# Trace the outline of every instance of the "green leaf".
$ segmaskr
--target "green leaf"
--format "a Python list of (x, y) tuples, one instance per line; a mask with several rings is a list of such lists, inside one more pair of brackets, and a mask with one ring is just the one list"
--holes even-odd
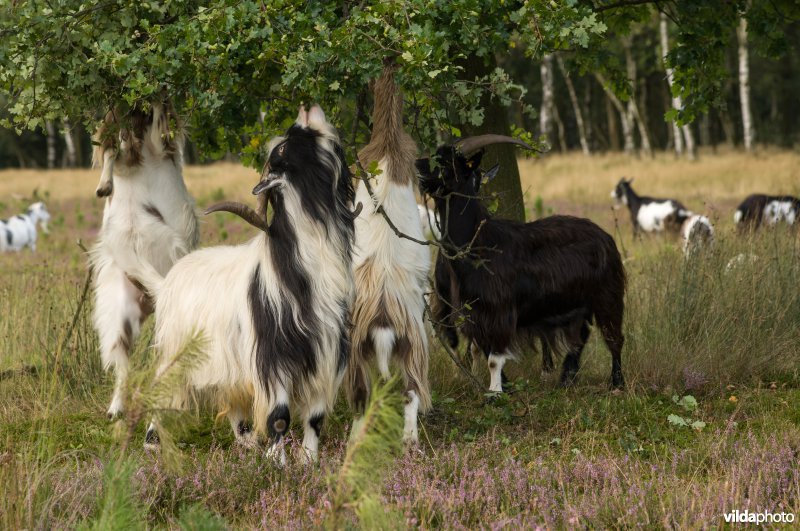
[(678, 426), (688, 426), (689, 424), (686, 419), (678, 415), (672, 414), (670, 414), (667, 418), (668, 421), (672, 424)]

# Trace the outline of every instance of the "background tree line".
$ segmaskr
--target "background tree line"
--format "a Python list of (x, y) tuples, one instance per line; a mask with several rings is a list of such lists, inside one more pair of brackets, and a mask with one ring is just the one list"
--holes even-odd
[[(389, 56), (401, 66), (397, 76), (407, 95), (407, 124), (423, 150), (456, 136), (483, 132), (512, 133), (532, 141), (543, 135), (552, 150), (617, 151), (647, 155), (654, 150), (673, 149), (692, 158), (698, 146), (770, 144), (788, 148), (798, 143), (798, 60), (800, 7), (792, 0), (723, 1), (669, 0), (494, 0), (399, 0), (386, 2), (212, 1), (175, 0), (163, 3), (111, 0), (89, 5), (76, 0), (28, 1), (0, 2), (0, 167), (65, 167), (90, 165), (91, 140), (88, 133), (107, 110), (142, 104), (162, 92), (169, 94), (186, 120), (190, 138), (185, 157), (190, 164), (234, 156), (258, 168), (266, 138), (284, 129), (300, 102), (320, 101), (335, 119), (348, 145), (363, 143), (369, 133), (369, 83)], [(510, 188), (519, 176), (500, 177), (493, 186)], [(513, 161), (513, 148), (498, 148), (497, 155)]]

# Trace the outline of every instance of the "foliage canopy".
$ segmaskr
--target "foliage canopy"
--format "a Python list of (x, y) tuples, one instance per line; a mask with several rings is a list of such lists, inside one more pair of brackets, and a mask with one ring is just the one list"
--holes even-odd
[(686, 105), (681, 117), (689, 120), (714, 102), (725, 76), (723, 48), (741, 13), (747, 12), (762, 51), (774, 55), (785, 49), (778, 23), (798, 10), (792, 2), (778, 0), (749, 9), (745, 0), (724, 3), (675, 0), (670, 2), (555, 0), (419, 0), (316, 2), (293, 0), (199, 2), (195, 0), (142, 1), (108, 0), (92, 3), (76, 0), (0, 0), (0, 90), (5, 91), (10, 121), (19, 128), (40, 126), (45, 119), (68, 117), (91, 126), (106, 110), (145, 102), (164, 91), (188, 119), (190, 134), (210, 157), (241, 150), (249, 163), (256, 165), (263, 138), (282, 130), (301, 102), (319, 101), (349, 131), (355, 118), (356, 102), (366, 102), (368, 81), (376, 76), (388, 56), (400, 63), (399, 80), (408, 95), (408, 119), (414, 134), (428, 147), (438, 138), (458, 133), (457, 125), (479, 125), (484, 119), (481, 95), (488, 91), (506, 105), (520, 101), (525, 89), (501, 69), (492, 69), (487, 76), (468, 79), (463, 65), (469, 60), (493, 61), (493, 55), (521, 46), (532, 57), (560, 49), (572, 54), (579, 69), (604, 71), (614, 89), (624, 97), (628, 91), (624, 70), (609, 48), (609, 36), (624, 35), (654, 15), (653, 5), (667, 12), (678, 25), (677, 41), (669, 59), (675, 67), (676, 91), (682, 92)]

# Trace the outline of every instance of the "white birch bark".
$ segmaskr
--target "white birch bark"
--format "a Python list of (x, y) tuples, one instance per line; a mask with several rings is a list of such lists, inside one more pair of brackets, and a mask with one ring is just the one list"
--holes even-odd
[(553, 110), (554, 88), (552, 62), (552, 54), (546, 54), (543, 58), (540, 68), (542, 87), (542, 102), (540, 107), (539, 122), (541, 135), (545, 135), (548, 141), (552, 146)]
[(45, 125), (47, 136), (46, 140), (47, 152), (47, 165), (48, 169), (54, 169), (56, 161), (56, 131), (54, 123), (50, 120), (46, 120)]
[(750, 95), (749, 72), (747, 25), (747, 20), (741, 16), (739, 25), (737, 29), (738, 45), (739, 71), (739, 83), (743, 130), (743, 138), (746, 151), (751, 152), (753, 148), (755, 134), (750, 105)]
[[(684, 151), (684, 142), (685, 144), (687, 157), (691, 160), (696, 159), (696, 152), (693, 134), (689, 125), (679, 127), (674, 120), (672, 124), (676, 154), (680, 157)], [(663, 62), (667, 76), (668, 86), (672, 95), (673, 81), (674, 77), (672, 68), (667, 66), (666, 59), (669, 49), (668, 31), (667, 18), (665, 14), (661, 12), (660, 17), (660, 36)], [(683, 106), (681, 97), (673, 95), (671, 98), (672, 108), (679, 111)]]
[(66, 166), (72, 168), (76, 167), (77, 163), (77, 152), (72, 132), (72, 127), (68, 118), (64, 118), (63, 121), (65, 145)]
[(565, 80), (576, 120), (577, 127), (582, 151), (584, 155), (589, 156), (590, 154), (590, 150), (588, 142), (581, 109), (578, 100), (575, 89), (570, 76), (566, 70), (561, 57), (557, 55), (556, 58), (559, 68)]

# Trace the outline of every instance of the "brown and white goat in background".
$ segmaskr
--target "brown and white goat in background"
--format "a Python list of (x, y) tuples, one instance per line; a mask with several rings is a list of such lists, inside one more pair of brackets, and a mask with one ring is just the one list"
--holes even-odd
[(370, 388), (369, 365), (374, 359), (382, 377), (388, 379), (390, 375), (390, 363), (394, 361), (403, 375), (406, 395), (404, 441), (418, 441), (417, 414), (429, 410), (431, 403), (428, 376), (428, 348), (424, 312), (424, 295), (427, 289), (430, 255), (427, 247), (396, 235), (378, 210), (379, 204), (400, 232), (422, 241), (424, 237), (414, 191), (416, 150), (415, 142), (403, 129), (403, 97), (394, 80), (395, 67), (389, 64), (373, 85), (374, 97), (373, 128), (370, 143), (361, 150), (358, 157), (365, 168), (376, 161), (381, 172), (373, 177), (374, 199), (363, 182), (358, 185), (355, 201), (362, 203), (363, 209), (355, 223), (356, 241), (354, 264), (356, 283), (356, 300), (352, 315), (353, 329), (351, 338), (353, 353), (346, 375), (345, 386), (350, 401), (358, 411), (365, 406)]
[(178, 259), (196, 247), (198, 242), (198, 227), (193, 200), (188, 193), (182, 177), (182, 136), (179, 126), (171, 130), (170, 121), (178, 125), (177, 117), (169, 104), (153, 103), (150, 112), (135, 108), (122, 118), (110, 111), (96, 134), (95, 163), (101, 165), (101, 179), (96, 192), (98, 196), (107, 198), (99, 237), (90, 254), (94, 277), (94, 323), (100, 339), (101, 356), (104, 368), (114, 367), (116, 378), (114, 393), (108, 412), (110, 419), (123, 412), (125, 387), (129, 368), (129, 355), (142, 323), (152, 311), (152, 303), (139, 284), (128, 276), (144, 260), (164, 276)]

